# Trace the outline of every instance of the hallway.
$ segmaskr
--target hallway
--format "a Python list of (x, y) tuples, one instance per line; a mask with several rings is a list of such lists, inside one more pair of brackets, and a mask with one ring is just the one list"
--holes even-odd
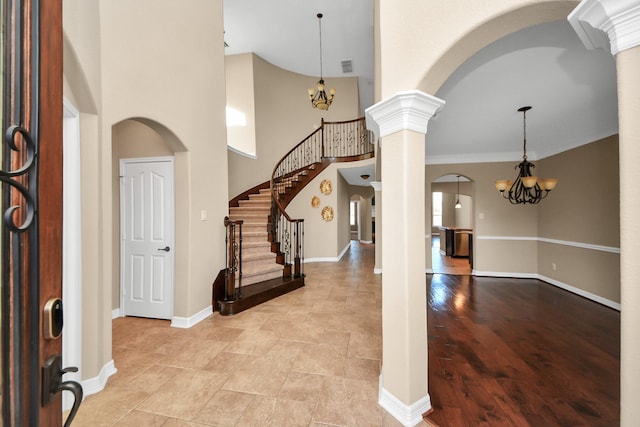
[(118, 372), (110, 378), (104, 391), (86, 398), (73, 425), (78, 426), (242, 426), (401, 426), (377, 404), (381, 353), (381, 276), (374, 274), (374, 245), (351, 242), (351, 248), (339, 263), (313, 263), (305, 265), (306, 286), (255, 308), (231, 317), (222, 317), (217, 313), (190, 329), (172, 329), (167, 321), (133, 318), (118, 318), (113, 321), (113, 356)]

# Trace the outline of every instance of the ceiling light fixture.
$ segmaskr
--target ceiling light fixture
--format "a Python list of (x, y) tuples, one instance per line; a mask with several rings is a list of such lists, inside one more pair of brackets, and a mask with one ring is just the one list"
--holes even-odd
[(532, 108), (531, 106), (525, 106), (518, 109), (518, 111), (523, 113), (523, 132), (524, 136), (523, 151), (523, 161), (514, 168), (519, 168), (519, 172), (515, 182), (508, 180), (501, 180), (495, 181), (495, 187), (502, 195), (506, 199), (512, 204), (537, 204), (548, 195), (548, 193), (556, 187), (558, 180), (553, 178), (543, 179), (539, 179), (531, 174), (531, 169), (536, 166), (527, 160), (526, 149), (526, 112)]
[(329, 90), (329, 94), (328, 96), (325, 90), (325, 84), (322, 73), (322, 40), (321, 23), (322, 13), (318, 13), (317, 16), (319, 24), (320, 55), (320, 79), (317, 84), (317, 91), (310, 87), (308, 90), (309, 97), (314, 108), (317, 108), (321, 110), (328, 110), (333, 100), (336, 91), (333, 87)]
[(370, 176), (369, 174), (363, 174), (359, 176), (364, 180), (367, 180)]
[(462, 206), (459, 199), (460, 195), (460, 189), (459, 191), (460, 185), (460, 175), (457, 175), (457, 200), (455, 206), (456, 209), (461, 209), (462, 207)]

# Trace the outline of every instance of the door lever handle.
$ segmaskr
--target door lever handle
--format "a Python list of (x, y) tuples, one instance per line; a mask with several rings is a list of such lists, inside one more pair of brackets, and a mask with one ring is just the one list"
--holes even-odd
[(71, 423), (76, 415), (83, 398), (83, 392), (82, 387), (77, 381), (62, 381), (62, 374), (69, 372), (77, 372), (78, 368), (74, 367), (70, 367), (62, 369), (62, 355), (55, 355), (47, 359), (42, 369), (42, 405), (44, 406), (51, 402), (57, 393), (66, 390), (71, 391), (74, 396), (74, 403), (66, 421), (65, 420), (64, 427), (69, 427)]
[(72, 392), (74, 396), (74, 401), (71, 409), (67, 419), (64, 424), (64, 427), (69, 427), (76, 415), (80, 405), (83, 399), (83, 391), (82, 387), (78, 382), (74, 381), (64, 381), (57, 386), (57, 391), (67, 390)]
[(160, 248), (156, 250), (161, 251), (169, 252), (170, 251), (170, 247), (168, 246), (164, 247), (166, 248)]

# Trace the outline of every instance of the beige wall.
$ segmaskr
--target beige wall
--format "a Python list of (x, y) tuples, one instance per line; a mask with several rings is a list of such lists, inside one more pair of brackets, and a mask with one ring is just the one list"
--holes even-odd
[(433, 95), (454, 70), (476, 51), (511, 32), (539, 23), (565, 19), (579, 1), (513, 0), (496, 0), (489, 2), (470, 2), (466, 0), (404, 0), (400, 8), (395, 0), (379, 0), (379, 19), (380, 46), (375, 55), (380, 58), (380, 86), (381, 100), (403, 90), (418, 89)]
[[(170, 0), (111, 1), (64, 0), (65, 62), (65, 96), (76, 101), (80, 112), (82, 172), (83, 274), (83, 378), (94, 378), (111, 358), (111, 315), (113, 295), (119, 276), (114, 260), (116, 252), (113, 241), (117, 221), (112, 210), (114, 196), (112, 126), (127, 119), (136, 118), (158, 125), (165, 141), (171, 136), (172, 151), (186, 150), (176, 153), (176, 221), (176, 251), (174, 316), (189, 317), (206, 308), (210, 301), (212, 280), (224, 263), (224, 246), (212, 242), (223, 242), (224, 228), (221, 220), (227, 213), (227, 178), (222, 1), (193, 0), (188, 9)], [(200, 221), (200, 210), (207, 210), (210, 221)]]
[[(307, 88), (316, 86), (317, 77), (303, 75), (286, 71), (271, 64), (256, 55), (251, 55), (253, 67), (253, 84), (255, 100), (256, 152), (257, 159), (252, 159), (230, 151), (228, 156), (229, 174), (229, 195), (233, 197), (263, 182), (270, 180), (275, 165), (286, 153), (320, 126), (322, 117), (327, 121), (353, 120), (359, 117), (358, 84), (356, 77), (340, 78), (326, 78), (328, 87), (335, 87), (337, 91), (334, 102), (328, 111), (323, 111), (312, 108), (307, 93)], [(241, 103), (247, 102), (240, 97), (249, 95), (243, 92), (239, 94), (234, 92), (228, 93), (228, 100)], [(243, 66), (248, 66), (245, 60)]]
[[(543, 177), (554, 177), (559, 179), (558, 187), (538, 205), (512, 205), (500, 196), (493, 184), (496, 179), (515, 179), (514, 162), (474, 164), (426, 165), (426, 181), (430, 182), (442, 175), (454, 172), (463, 174), (475, 182), (461, 184), (461, 194), (469, 194), (473, 200), (474, 256), (474, 270), (480, 274), (538, 275), (557, 284), (570, 286), (616, 303), (620, 303), (619, 240), (618, 136), (612, 136), (572, 150), (535, 162), (538, 173)], [(433, 183), (429, 191), (453, 191), (447, 201), (448, 205), (455, 202), (455, 183)], [(426, 196), (427, 212), (431, 212), (431, 198)], [(432, 219), (427, 215), (427, 228)], [(430, 268), (431, 261), (428, 255), (427, 262)]]
[[(326, 261), (335, 260), (349, 244), (350, 237), (349, 204), (351, 197), (356, 194), (373, 197), (373, 188), (352, 186), (347, 183), (339, 172), (339, 168), (357, 167), (373, 163), (374, 159), (363, 161), (331, 164), (300, 192), (287, 207), (287, 213), (293, 218), (303, 218), (305, 225), (305, 260), (311, 260)], [(326, 205), (334, 209), (334, 220), (329, 222), (322, 220), (321, 211)], [(325, 179), (331, 180), (333, 190), (331, 194), (325, 195), (320, 192), (320, 183)], [(320, 197), (320, 205), (314, 209), (311, 205), (311, 201), (314, 196)], [(371, 233), (369, 225), (369, 237)], [(371, 218), (369, 213), (369, 224)]]
[(255, 102), (254, 93), (254, 74), (253, 63), (256, 56), (250, 52), (246, 54), (231, 55), (225, 56), (226, 86), (226, 105), (245, 114), (246, 120), (246, 126), (232, 126), (227, 128), (228, 133), (227, 138), (227, 142), (228, 146), (237, 152), (246, 154), (255, 157), (256, 150)]

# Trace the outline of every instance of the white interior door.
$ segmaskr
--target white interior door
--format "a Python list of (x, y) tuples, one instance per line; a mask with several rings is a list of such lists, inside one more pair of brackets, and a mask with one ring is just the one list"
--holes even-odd
[(122, 159), (120, 165), (121, 189), (121, 231), (122, 237), (121, 288), (123, 296), (124, 315), (164, 319), (171, 319), (173, 307), (174, 232), (174, 193), (173, 158), (150, 158), (148, 159)]

